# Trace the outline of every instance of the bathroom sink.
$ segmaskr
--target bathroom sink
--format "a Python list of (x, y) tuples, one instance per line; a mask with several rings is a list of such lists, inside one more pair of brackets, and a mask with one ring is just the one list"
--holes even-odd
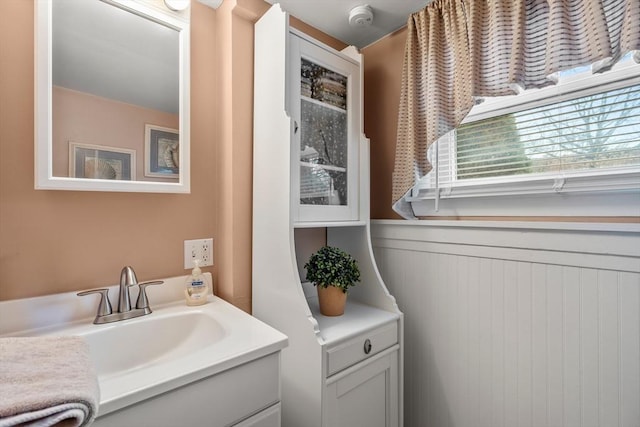
[[(232, 371), (277, 353), (287, 345), (288, 337), (220, 298), (210, 295), (207, 304), (194, 307), (186, 306), (183, 299), (153, 305), (151, 315), (100, 325), (91, 323), (95, 314), (95, 305), (70, 293), (0, 303), (0, 310), (7, 314), (0, 317), (0, 336), (75, 335), (85, 337), (89, 345), (100, 388), (100, 405), (98, 418), (146, 400), (220, 374)], [(181, 296), (184, 277), (165, 279), (165, 300)], [(65, 322), (62, 316), (74, 312), (75, 318)], [(153, 296), (160, 301), (163, 294), (158, 293)], [(14, 323), (17, 317), (22, 324)]]
[[(92, 323), (96, 313), (96, 299), (78, 298), (75, 292), (0, 302), (0, 336), (78, 335), (87, 340), (100, 387), (100, 403), (96, 425), (100, 425), (101, 418), (107, 425), (131, 425), (126, 422), (117, 423), (113, 420), (126, 414), (135, 414), (151, 405), (161, 405), (151, 411), (161, 420), (154, 425), (180, 425), (170, 421), (169, 413), (182, 414), (181, 410), (174, 410), (176, 404), (200, 399), (202, 383), (209, 390), (219, 389), (230, 401), (219, 398), (205, 404), (207, 411), (197, 411), (208, 414), (214, 411), (218, 420), (230, 419), (225, 425), (279, 401), (279, 352), (288, 344), (286, 336), (231, 304), (210, 294), (206, 305), (186, 307), (183, 293), (185, 276), (165, 278), (164, 283), (148, 293), (153, 313), (141, 317), (98, 325)], [(243, 398), (227, 391), (238, 387)], [(117, 295), (118, 287), (109, 287), (110, 295)], [(276, 392), (263, 394), (272, 384)], [(181, 425), (203, 425), (200, 421)], [(210, 273), (205, 273), (208, 281), (213, 282)]]
[(99, 378), (103, 380), (115, 375), (125, 375), (130, 371), (178, 359), (195, 353), (220, 342), (226, 334), (224, 327), (204, 310), (185, 310), (168, 313), (163, 309), (159, 314), (147, 316), (111, 324), (90, 327), (83, 331), (78, 331), (77, 335), (84, 336), (89, 343), (92, 359)]

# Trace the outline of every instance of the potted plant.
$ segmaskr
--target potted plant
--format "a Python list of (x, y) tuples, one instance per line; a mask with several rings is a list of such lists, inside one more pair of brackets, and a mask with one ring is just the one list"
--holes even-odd
[(306, 273), (306, 280), (313, 282), (317, 289), (321, 314), (328, 316), (338, 316), (343, 314), (347, 296), (347, 290), (360, 280), (360, 272), (356, 261), (351, 255), (336, 247), (324, 246), (312, 255), (305, 265)]

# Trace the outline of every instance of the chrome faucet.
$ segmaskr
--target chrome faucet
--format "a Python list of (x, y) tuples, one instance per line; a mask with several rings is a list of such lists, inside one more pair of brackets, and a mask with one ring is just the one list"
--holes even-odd
[[(94, 289), (80, 292), (76, 295), (81, 296), (97, 293), (101, 295), (96, 316), (93, 323), (96, 324), (101, 324), (124, 320), (150, 314), (152, 311), (149, 305), (146, 293), (146, 287), (150, 285), (158, 285), (163, 283), (163, 281), (154, 281), (138, 283), (135, 272), (131, 266), (126, 266), (121, 270), (119, 289), (119, 294), (117, 312), (114, 313), (108, 296), (109, 288)], [(140, 288), (135, 309), (131, 308), (129, 288), (136, 285)]]
[(131, 310), (130, 296), (129, 291), (129, 287), (133, 286), (138, 284), (137, 278), (135, 272), (131, 266), (125, 266), (122, 270), (120, 275), (119, 292), (118, 307), (117, 311), (120, 313), (127, 312)]

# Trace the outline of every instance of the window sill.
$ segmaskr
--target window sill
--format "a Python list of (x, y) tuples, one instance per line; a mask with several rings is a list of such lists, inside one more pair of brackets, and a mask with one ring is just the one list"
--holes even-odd
[(553, 216), (592, 217), (640, 217), (640, 172), (635, 171), (602, 176), (545, 177), (523, 182), (503, 182), (462, 185), (446, 188), (440, 188), (438, 195), (434, 189), (419, 189), (416, 196), (408, 198), (417, 217), (432, 216), (515, 216), (538, 217)]
[[(473, 220), (380, 220), (371, 220), (371, 224), (372, 228), (378, 228), (388, 226), (401, 227), (423, 227), (427, 229), (437, 228), (442, 229), (463, 229), (516, 230), (516, 231), (529, 230), (552, 231), (583, 231), (593, 233), (605, 232), (606, 233), (629, 233), (635, 235), (640, 235), (640, 224), (636, 223), (599, 223), (565, 222), (519, 221), (495, 221), (487, 220), (485, 221)], [(371, 233), (373, 237), (379, 237), (378, 234)]]

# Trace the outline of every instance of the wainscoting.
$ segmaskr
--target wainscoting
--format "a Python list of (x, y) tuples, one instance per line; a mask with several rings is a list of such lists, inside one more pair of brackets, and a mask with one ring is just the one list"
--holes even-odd
[(381, 274), (405, 315), (405, 427), (509, 427), (640, 426), (640, 227), (636, 224), (591, 224), (419, 221), (372, 221), (372, 237), (376, 260)]

